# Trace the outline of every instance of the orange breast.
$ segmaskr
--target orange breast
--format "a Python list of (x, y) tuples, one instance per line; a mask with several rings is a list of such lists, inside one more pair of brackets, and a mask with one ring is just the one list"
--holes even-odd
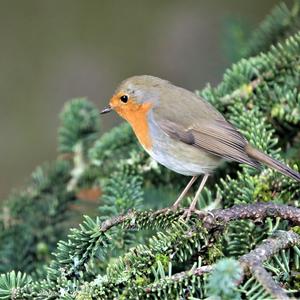
[(147, 115), (153, 104), (149, 103), (140, 104), (134, 103), (130, 103), (126, 108), (126, 110), (124, 106), (124, 109), (120, 109), (116, 108), (116, 111), (125, 119), (129, 122), (133, 129), (140, 143), (149, 151), (152, 147), (152, 141), (150, 135), (148, 122)]

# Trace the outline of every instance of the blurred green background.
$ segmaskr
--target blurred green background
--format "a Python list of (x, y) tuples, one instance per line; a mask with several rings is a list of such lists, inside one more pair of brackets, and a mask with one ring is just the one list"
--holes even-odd
[[(215, 84), (220, 80), (223, 70), (230, 64), (223, 42), (228, 20), (237, 19), (249, 24), (250, 29), (255, 27), (278, 1), (266, 0), (254, 0), (250, 1), (232, 0), (189, 1), (175, 0), (162, 1), (156, 0), (147, 1), (135, 0), (126, 1), (74, 0), (12, 0), (0, 0), (0, 137), (0, 199), (4, 198), (12, 188), (21, 186), (35, 166), (56, 156), (56, 136), (59, 123), (58, 115), (65, 101), (73, 97), (86, 96), (101, 108), (106, 105), (108, 100), (116, 86), (122, 79), (135, 74), (150, 74), (165, 78), (177, 84), (193, 90), (202, 87), (208, 82)], [(102, 127), (105, 131), (121, 121), (115, 116), (110, 115), (102, 119)]]

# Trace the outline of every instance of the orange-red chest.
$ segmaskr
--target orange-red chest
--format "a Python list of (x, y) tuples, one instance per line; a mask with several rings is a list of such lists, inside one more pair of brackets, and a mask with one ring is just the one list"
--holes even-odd
[(152, 104), (150, 103), (146, 103), (142, 104), (138, 104), (140, 105), (137, 107), (132, 107), (132, 109), (128, 109), (120, 111), (117, 111), (121, 116), (129, 122), (133, 129), (139, 141), (142, 145), (142, 146), (148, 150), (151, 150), (152, 146), (152, 140), (150, 135), (148, 119), (148, 115), (150, 108), (151, 110)]

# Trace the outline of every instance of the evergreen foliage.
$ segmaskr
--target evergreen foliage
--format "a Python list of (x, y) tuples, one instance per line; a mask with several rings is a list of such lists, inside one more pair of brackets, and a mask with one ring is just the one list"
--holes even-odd
[(212, 299), (221, 300), (237, 300), (241, 299), (240, 293), (238, 292), (236, 287), (234, 283), (240, 280), (242, 273), (241, 267), (239, 266), (238, 262), (232, 259), (228, 258), (229, 259), (223, 259), (218, 262), (215, 267), (209, 278), (207, 285), (208, 290), (208, 294)]
[[(151, 160), (139, 146), (128, 124), (123, 124), (100, 136), (99, 113), (87, 99), (76, 99), (67, 103), (61, 115), (61, 125), (58, 136), (60, 158), (53, 162), (37, 168), (27, 186), (11, 195), (2, 206), (0, 241), (0, 299), (62, 299), (66, 300), (121, 299), (247, 299), (255, 300), (271, 299), (271, 291), (252, 274), (246, 272), (240, 258), (255, 249), (279, 231), (300, 230), (291, 223), (275, 215), (258, 221), (236, 219), (225, 224), (216, 224), (211, 228), (206, 226), (204, 220), (194, 215), (185, 223), (180, 217), (183, 212), (157, 208), (167, 207), (186, 182), (185, 178), (167, 170)], [(299, 0), (290, 9), (283, 4), (276, 7), (244, 46), (243, 58), (225, 72), (222, 82), (216, 87), (208, 86), (198, 93), (223, 113), (246, 137), (253, 145), (296, 169), (300, 170), (300, 124), (299, 67), (300, 63)], [(237, 204), (251, 204), (257, 202), (271, 202), (299, 207), (300, 187), (298, 183), (267, 168), (256, 170), (241, 164), (228, 163), (219, 169), (202, 194), (198, 207), (205, 211), (217, 208), (230, 208)], [(279, 283), (292, 297), (299, 297), (300, 245), (294, 244), (290, 247), (285, 247), (264, 261), (263, 265), (275, 282)], [(97, 216), (85, 216), (81, 224), (66, 234), (67, 227), (74, 222), (72, 204), (78, 203), (80, 190), (94, 188), (101, 193), (95, 208)]]
[(42, 167), (38, 167), (33, 173), (30, 181), (27, 187), (23, 190), (13, 193), (5, 202), (2, 211), (0, 239), (1, 239), (0, 252), (1, 261), (0, 268), (3, 273), (12, 269), (30, 272), (35, 271), (46, 262), (49, 262), (51, 253), (55, 248), (58, 239), (65, 237), (63, 228), (67, 229), (65, 221), (70, 215), (68, 207), (74, 200), (74, 194), (66, 191), (66, 185), (70, 178), (70, 164), (66, 161), (58, 161), (53, 164), (47, 164)]
[(254, 31), (247, 44), (243, 54), (245, 56), (251, 56), (256, 55), (261, 52), (269, 50), (270, 46), (282, 41), (291, 35), (296, 33), (300, 28), (299, 18), (300, 14), (300, 7), (299, 3), (295, 1), (294, 6), (290, 8), (284, 3), (280, 3), (279, 5), (274, 7), (269, 16), (261, 23), (259, 28), (255, 31)]
[(75, 152), (75, 147), (79, 142), (83, 144), (86, 148), (90, 147), (97, 137), (97, 135), (99, 132), (99, 113), (97, 109), (89, 102), (83, 98), (77, 98), (79, 99), (74, 99), (66, 104), (60, 116), (61, 122), (62, 124), (60, 128), (58, 133), (59, 151), (62, 153), (70, 153)]

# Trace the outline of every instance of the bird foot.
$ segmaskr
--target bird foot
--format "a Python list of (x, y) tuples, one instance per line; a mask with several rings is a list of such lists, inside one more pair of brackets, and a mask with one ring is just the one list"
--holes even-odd
[(168, 208), (173, 212), (175, 212), (179, 210), (179, 205), (176, 205), (174, 204), (170, 207)]
[(185, 221), (187, 222), (190, 218), (192, 214), (193, 213), (199, 210), (195, 209), (195, 207), (188, 207), (190, 208), (186, 209), (180, 218)]
[(200, 210), (199, 210), (194, 207), (190, 207), (184, 211), (180, 218), (186, 221), (188, 221), (190, 218), (192, 214), (196, 214), (199, 218), (203, 219), (208, 215), (210, 215), (214, 220), (214, 216), (213, 213)]

